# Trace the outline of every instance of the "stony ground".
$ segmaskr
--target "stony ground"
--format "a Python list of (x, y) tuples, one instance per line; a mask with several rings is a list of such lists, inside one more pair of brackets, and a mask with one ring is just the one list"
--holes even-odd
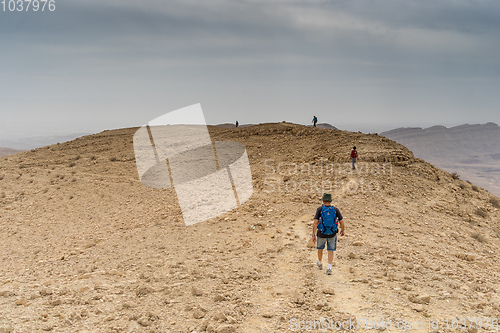
[[(353, 332), (371, 331), (366, 322), (391, 322), (394, 326), (386, 331), (437, 332), (474, 332), (476, 323), (464, 320), (467, 327), (451, 328), (452, 320), (470, 317), (500, 318), (499, 220), (500, 200), (477, 186), (461, 181), (415, 157), (405, 148), (383, 137), (280, 123), (233, 129), (210, 127), (212, 139), (240, 141), (246, 146), (251, 164), (254, 186), (254, 195), (238, 209), (202, 223), (186, 227), (173, 189), (150, 189), (141, 185), (135, 167), (132, 139), (135, 129), (108, 131), (59, 144), (0, 158), (0, 332), (307, 332), (306, 321), (327, 319), (365, 323)], [(316, 250), (306, 246), (312, 230), (312, 218), (323, 191), (331, 191), (346, 223), (347, 235), (339, 239), (333, 275), (329, 276), (316, 268)], [(357, 145), (360, 157), (357, 172), (350, 169), (348, 156), (353, 145)], [(440, 321), (437, 329), (429, 329), (428, 322)]]

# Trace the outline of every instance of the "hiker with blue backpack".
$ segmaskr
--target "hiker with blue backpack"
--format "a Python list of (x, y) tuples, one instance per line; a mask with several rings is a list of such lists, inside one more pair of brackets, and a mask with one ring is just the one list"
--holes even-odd
[(321, 270), (323, 266), (322, 261), (323, 251), (326, 244), (328, 255), (328, 264), (326, 272), (330, 276), (332, 273), (332, 267), (334, 255), (334, 251), (336, 251), (337, 235), (339, 231), (338, 226), (340, 223), (340, 235), (345, 236), (345, 230), (343, 218), (338, 208), (331, 206), (332, 198), (330, 193), (324, 193), (322, 197), (323, 205), (317, 209), (314, 219), (312, 241), (317, 243), (318, 257), (317, 265)]

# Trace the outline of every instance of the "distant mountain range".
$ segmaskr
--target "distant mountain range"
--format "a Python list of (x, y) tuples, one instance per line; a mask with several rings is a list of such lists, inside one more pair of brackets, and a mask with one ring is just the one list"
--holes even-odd
[(0, 157), (1, 157), (18, 153), (23, 151), (25, 150), (19, 150), (15, 149), (7, 148), (0, 147)]
[(490, 122), (485, 124), (471, 125), (467, 124), (449, 128), (442, 126), (434, 126), (426, 129), (418, 128), (400, 128), (381, 133), (384, 136), (406, 146), (417, 156), (449, 172), (457, 172), (461, 177), (487, 189), (496, 195), (500, 197), (500, 128), (497, 124)]
[(70, 141), (74, 139), (85, 135), (89, 135), (89, 133), (77, 133), (73, 134), (59, 136), (50, 136), (46, 137), (42, 136), (32, 137), (25, 138), (12, 140), (4, 140), (0, 139), (0, 147), (7, 147), (11, 149), (18, 150), (28, 150), (41, 147), (63, 142)]

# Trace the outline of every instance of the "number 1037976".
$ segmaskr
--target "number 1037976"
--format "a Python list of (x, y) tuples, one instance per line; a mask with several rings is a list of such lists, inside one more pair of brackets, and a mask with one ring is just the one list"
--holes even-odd
[(37, 12), (41, 11), (42, 12), (48, 11), (52, 12), (56, 10), (56, 5), (55, 0), (0, 0), (0, 11), (5, 12), (26, 12), (30, 11)]

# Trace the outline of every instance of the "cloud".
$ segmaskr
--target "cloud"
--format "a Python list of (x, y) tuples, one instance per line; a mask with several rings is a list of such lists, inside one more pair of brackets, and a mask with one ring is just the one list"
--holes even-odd
[(320, 63), (330, 59), (347, 59), (351, 61), (391, 63), (406, 56), (411, 62), (423, 55), (470, 53), (480, 57), (483, 48), (491, 53), (498, 52), (498, 45), (491, 43), (500, 26), (500, 2), (490, 1), (373, 0), (369, 2), (356, 0), (344, 1), (295, 1), (217, 0), (209, 1), (177, 0), (165, 1), (153, 0), (146, 3), (135, 1), (86, 1), (78, 0), (59, 5), (56, 12), (20, 19), (18, 15), (9, 15), (1, 24), (1, 38), (18, 45), (24, 42), (22, 50), (40, 50), (41, 52), (82, 57), (96, 55), (100, 57), (140, 58), (160, 57), (167, 61), (181, 62), (202, 60), (218, 62), (222, 59), (242, 59), (243, 64), (251, 56), (262, 59), (266, 56), (271, 60), (277, 56), (304, 57), (306, 63), (312, 57), (317, 57)]
[(315, 103), (323, 107), (333, 100), (353, 110), (378, 105), (379, 109), (390, 110), (407, 107), (405, 100), (413, 101), (422, 108), (437, 104), (442, 109), (460, 99), (460, 105), (467, 105), (468, 91), (488, 102), (488, 109), (497, 102), (490, 90), (497, 88), (500, 71), (500, 45), (497, 41), (500, 30), (500, 3), (496, 0), (369, 0), (209, 0), (154, 0), (142, 1), (120, 0), (72, 0), (58, 3), (54, 13), (5, 13), (0, 20), (0, 62), (2, 66), (0, 102), (14, 112), (27, 112), (25, 97), (29, 93), (31, 103), (41, 105), (45, 112), (70, 108), (72, 104), (77, 104), (80, 111), (91, 108), (95, 114), (120, 102), (120, 106), (137, 105), (148, 102), (152, 108), (167, 100), (172, 110), (198, 101), (188, 100), (190, 96), (201, 96), (228, 108), (245, 102), (247, 109), (273, 103), (276, 110), (285, 100), (290, 110), (297, 107), (300, 97), (302, 109)]

